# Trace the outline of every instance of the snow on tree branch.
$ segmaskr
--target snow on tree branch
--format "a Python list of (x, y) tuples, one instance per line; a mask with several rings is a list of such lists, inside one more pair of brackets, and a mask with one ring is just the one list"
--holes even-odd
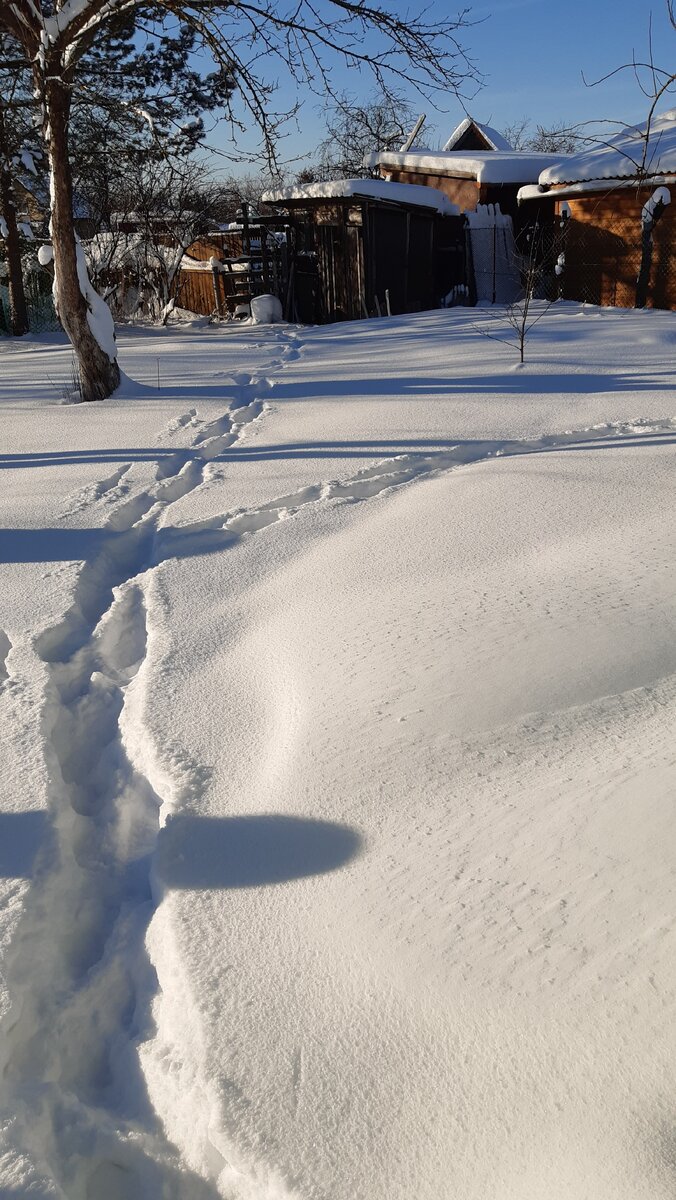
[(641, 217), (642, 227), (652, 228), (655, 222), (655, 218), (660, 215), (662, 210), (671, 202), (671, 195), (669, 189), (665, 187), (659, 187), (653, 192), (652, 196), (648, 199), (643, 207)]

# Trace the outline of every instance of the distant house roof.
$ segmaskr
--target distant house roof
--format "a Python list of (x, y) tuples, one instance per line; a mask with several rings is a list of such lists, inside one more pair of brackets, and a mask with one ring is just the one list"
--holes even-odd
[(456, 127), (443, 147), (443, 151), (492, 151), (511, 152), (513, 148), (506, 138), (496, 130), (487, 125), (480, 123), (473, 118), (468, 116)]
[(676, 110), (671, 110), (653, 117), (648, 131), (647, 124), (626, 128), (602, 145), (563, 157), (541, 171), (538, 182), (542, 191), (554, 186), (579, 184), (596, 181), (636, 180), (639, 176), (647, 182), (661, 181), (663, 177), (676, 175)]
[(439, 190), (421, 185), (389, 182), (381, 179), (349, 179), (316, 183), (266, 192), (261, 199), (266, 203), (281, 205), (305, 201), (327, 199), (373, 199), (397, 204), (431, 208), (445, 215), (458, 215), (459, 209)]
[(488, 151), (466, 154), (455, 151), (435, 151), (422, 151), (394, 152), (380, 152), (369, 154), (364, 159), (364, 166), (392, 168), (457, 178), (469, 178), (485, 184), (519, 184), (534, 183), (546, 167), (561, 160), (561, 154), (553, 154), (512, 151)]

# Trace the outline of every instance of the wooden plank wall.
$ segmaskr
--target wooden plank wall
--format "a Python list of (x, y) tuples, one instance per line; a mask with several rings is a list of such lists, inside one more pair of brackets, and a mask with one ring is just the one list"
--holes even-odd
[(177, 293), (177, 304), (181, 307), (198, 314), (209, 316), (214, 312), (216, 307), (212, 271), (184, 271), (180, 270), (179, 275), (179, 281)]
[[(215, 313), (217, 308), (213, 274), (211, 270), (180, 270), (177, 295), (177, 304), (191, 312), (209, 316)], [(220, 315), (226, 315), (233, 312), (238, 304), (247, 302), (250, 297), (250, 291), (247, 286), (248, 276), (243, 273), (237, 275), (219, 271), (217, 281)]]
[(454, 203), (458, 205), (460, 212), (475, 210), (480, 199), (480, 187), (476, 180), (472, 179), (451, 178), (447, 176), (426, 172), (382, 167), (380, 172), (388, 179), (392, 181), (432, 187), (442, 192)]

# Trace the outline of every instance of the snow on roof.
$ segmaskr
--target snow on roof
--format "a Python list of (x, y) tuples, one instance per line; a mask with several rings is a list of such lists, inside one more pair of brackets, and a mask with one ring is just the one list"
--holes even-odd
[(390, 167), (413, 171), (430, 172), (451, 177), (475, 179), (478, 183), (501, 184), (536, 182), (544, 168), (561, 161), (561, 154), (552, 154), (511, 151), (507, 152), (484, 151), (467, 154), (451, 151), (410, 151), (406, 153), (396, 152), (379, 152), (367, 155), (363, 161), (366, 166)]
[(182, 271), (213, 271), (213, 266), (212, 259), (203, 260), (199, 260), (186, 253), (183, 257), (180, 265)]
[(322, 182), (267, 192), (262, 197), (263, 201), (274, 204), (282, 204), (287, 201), (297, 201), (319, 199), (370, 198), (401, 204), (433, 208), (445, 215), (458, 215), (459, 209), (441, 191), (423, 185), (395, 183), (380, 179), (349, 179)]
[[(548, 191), (538, 184), (526, 185), (517, 192), (517, 199), (519, 203), (531, 200), (574, 198), (576, 196), (611, 192), (617, 190), (637, 189), (636, 178), (624, 177), (626, 178), (606, 178), (589, 180), (557, 186), (555, 191)], [(641, 179), (641, 186), (649, 189), (665, 185), (676, 185), (676, 174), (666, 173), (664, 174), (647, 176)]]
[[(595, 180), (614, 180), (622, 178), (634, 178), (639, 174), (644, 158), (647, 124), (627, 128), (606, 143), (573, 155), (565, 156), (542, 171), (539, 177), (541, 187)], [(651, 122), (643, 174), (649, 172), (651, 177), (676, 173), (676, 109), (655, 116)]]
[(495, 151), (512, 152), (513, 148), (504, 136), (487, 125), (483, 124), (468, 116), (456, 127), (444, 146), (444, 151), (451, 152), (457, 144), (473, 126), (487, 142), (490, 148)]

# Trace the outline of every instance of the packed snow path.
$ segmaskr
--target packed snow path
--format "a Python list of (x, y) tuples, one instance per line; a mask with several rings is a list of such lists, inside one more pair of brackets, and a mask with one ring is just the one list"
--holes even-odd
[[(209, 767), (174, 756), (174, 778), (158, 745), (148, 747), (148, 731), (158, 724), (147, 706), (174, 623), (166, 623), (166, 566), (240, 548), (264, 578), (280, 566), (271, 544), (253, 542), (270, 526), (298, 517), (306, 553), (323, 540), (342, 503), (365, 501), (475, 463), (584, 451), (584, 447), (659, 452), (674, 443), (675, 419), (660, 409), (651, 417), (596, 422), (596, 427), (525, 437), (445, 437), (434, 451), (379, 457), (373, 440), (370, 465), (337, 478), (305, 477), (297, 488), (198, 518), (185, 507), (200, 497), (214, 509), (222, 491), (236, 496), (237, 458), (259, 450), (285, 364), (296, 363), (303, 344), (295, 331), (275, 333), (265, 376), (233, 372), (228, 409), (203, 420), (194, 406), (172, 417), (152, 480), (142, 486), (133, 480), (134, 458), (74, 494), (65, 510), (67, 520), (84, 519), (101, 504), (113, 507), (75, 579), (69, 610), (34, 639), (44, 683), (43, 729), (51, 821), (8, 959), (7, 979), (13, 1005), (5, 1024), (4, 1097), (12, 1170), (38, 1193), (73, 1198), (255, 1196), (308, 1196), (379, 1195), (377, 1179), (364, 1174), (363, 1191), (307, 1168), (264, 1145), (247, 1115), (239, 1128), (226, 1111), (216, 1078), (196, 1057), (201, 1037), (193, 1016), (195, 983), (185, 985), (181, 959), (172, 962), (171, 931), (154, 921), (167, 938), (161, 949), (147, 930), (170, 886), (189, 887), (191, 847), (205, 858), (191, 827), (191, 803), (209, 784)], [(359, 832), (331, 814), (332, 821), (277, 815), (230, 819), (229, 840), (242, 851), (270, 840), (256, 880), (265, 885), (334, 870), (363, 851)], [(308, 1083), (307, 1050), (291, 1053), (292, 1116), (299, 1129)], [(668, 744), (658, 716), (667, 701), (656, 694), (646, 754), (659, 763)], [(235, 850), (225, 856), (230, 888), (250, 889), (254, 878)], [(14, 658), (8, 633), (0, 641), (2, 672), (11, 686)], [(561, 763), (576, 726), (560, 719)], [(474, 909), (484, 886), (476, 870), (466, 903)], [(216, 881), (224, 874), (223, 844), (219, 842), (220, 861), (206, 864)], [(163, 1057), (173, 1063), (174, 1095), (169, 1074), (156, 1081)], [(176, 1026), (176, 1010), (186, 1001), (187, 1036)], [(494, 1195), (512, 1195), (512, 1180), (497, 1178)], [(218, 473), (223, 463), (235, 464), (230, 489)], [(326, 1161), (334, 1159), (330, 1124), (323, 1135)], [(490, 855), (495, 826), (486, 828), (484, 854)], [(498, 738), (489, 775), (504, 754)], [(423, 1170), (420, 1195), (434, 1194)], [(518, 788), (519, 765), (513, 782), (503, 767), (503, 783)], [(356, 1009), (352, 1023), (356, 1046), (361, 1036)], [(381, 1178), (382, 1195), (392, 1195), (393, 1182)], [(266, 1041), (270, 1034), (256, 1025), (249, 1033)], [(457, 850), (467, 838), (460, 825), (455, 832)], [(298, 844), (305, 847), (308, 866), (298, 861)], [(291, 837), (296, 846), (295, 859), (284, 843)], [(522, 743), (533, 741), (533, 730), (523, 730)], [(421, 1037), (429, 1018), (418, 1013)], [(518, 906), (509, 917), (520, 931)], [(153, 667), (153, 637), (161, 650)], [(663, 658), (664, 675), (676, 668)], [(289, 737), (284, 716), (280, 741)], [(568, 923), (563, 902), (560, 930)], [(479, 944), (474, 970), (482, 969)], [(228, 1008), (227, 985), (219, 1003)]]

